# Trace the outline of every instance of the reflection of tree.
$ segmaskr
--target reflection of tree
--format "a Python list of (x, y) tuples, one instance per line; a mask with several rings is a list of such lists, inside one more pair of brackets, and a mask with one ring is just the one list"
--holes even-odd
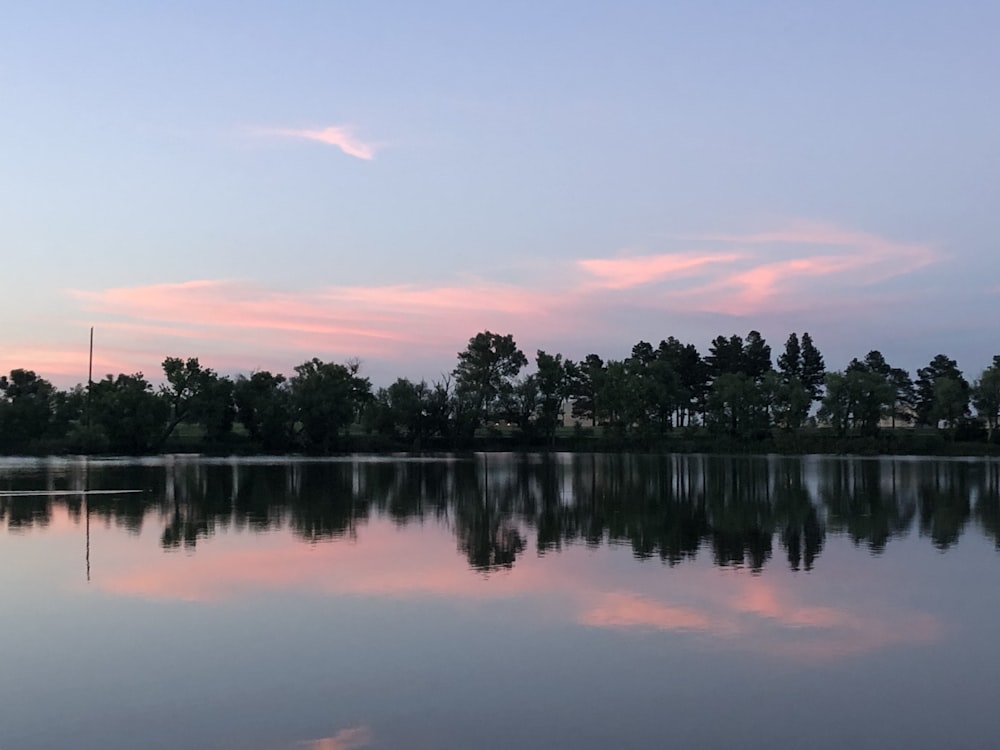
[(982, 470), (981, 484), (976, 504), (976, 515), (983, 530), (994, 542), (998, 551), (1000, 551), (1000, 464), (994, 463), (989, 463)]
[(865, 543), (873, 553), (884, 552), (890, 538), (904, 534), (910, 527), (915, 516), (915, 508), (911, 498), (902, 499), (899, 485), (899, 468), (895, 461), (884, 475), (882, 462), (873, 460), (835, 460), (824, 464), (821, 482), (823, 500), (828, 512), (828, 526), (835, 532), (847, 533), (856, 545)]
[(458, 547), (466, 556), (471, 566), (477, 570), (486, 571), (512, 567), (517, 557), (527, 546), (514, 515), (516, 493), (509, 473), (505, 471), (499, 477), (490, 475), (488, 454), (473, 466), (473, 471), (470, 475), (464, 465), (461, 474), (466, 481), (456, 482), (455, 532), (458, 537)]
[(963, 462), (935, 462), (922, 463), (919, 482), (920, 534), (931, 538), (935, 546), (943, 550), (956, 544), (971, 514), (971, 497), (970, 465)]
[(9, 496), (0, 498), (0, 521), (5, 521), (9, 530), (14, 531), (25, 530), (36, 526), (45, 527), (49, 525), (51, 518), (50, 498), (43, 496)]
[(289, 521), (294, 532), (306, 541), (314, 542), (345, 537), (356, 539), (358, 525), (367, 520), (369, 513), (367, 494), (361, 484), (355, 482), (355, 466), (348, 463), (318, 463), (301, 466), (296, 493), (291, 504)]
[(82, 523), (82, 496), (57, 494), (89, 489), (142, 489), (138, 494), (91, 495), (87, 500), (90, 519), (137, 533), (152, 519), (161, 531), (163, 548), (192, 547), (224, 528), (253, 533), (288, 527), (299, 539), (311, 542), (357, 538), (371, 517), (389, 518), (398, 526), (434, 522), (450, 527), (470, 567), (483, 571), (510, 568), (526, 549), (532, 532), (539, 555), (556, 552), (568, 545), (627, 545), (637, 559), (657, 559), (671, 566), (693, 558), (704, 548), (718, 566), (738, 565), (760, 570), (780, 547), (793, 570), (812, 570), (824, 546), (827, 529), (881, 554), (891, 539), (908, 532), (919, 518), (919, 532), (943, 550), (956, 543), (972, 514), (1000, 547), (1000, 466), (983, 462), (964, 462), (613, 454), (480, 456), (439, 460), (352, 459), (336, 461), (211, 462), (177, 459), (131, 463), (90, 464), (85, 475), (70, 463), (22, 472), (0, 469), (0, 492), (48, 491), (54, 494), (0, 498), (0, 519), (11, 531), (48, 524), (56, 507), (63, 505), (73, 523)]
[(760, 570), (771, 555), (773, 535), (777, 526), (770, 490), (769, 466), (766, 459), (755, 457), (744, 459), (711, 457), (707, 460), (706, 479), (711, 535), (714, 558), (718, 565), (748, 565), (754, 571)]
[(780, 459), (776, 467), (774, 486), (774, 496), (775, 514), (779, 521), (781, 543), (786, 550), (789, 563), (793, 570), (799, 570), (801, 566), (810, 571), (824, 544), (825, 532), (824, 525), (804, 481), (802, 461), (795, 459)]
[(169, 548), (184, 547), (190, 549), (196, 546), (198, 539), (213, 536), (218, 525), (224, 528), (231, 524), (232, 515), (233, 482), (230, 472), (209, 470), (215, 468), (193, 463), (181, 463), (167, 468), (166, 498), (165, 502), (168, 506), (164, 520), (165, 525), (161, 537), (162, 547)]
[(699, 485), (696, 490), (685, 479), (683, 465), (668, 457), (654, 463), (618, 455), (605, 472), (608, 479), (607, 489), (602, 495), (606, 508), (603, 515), (607, 520), (609, 538), (614, 541), (627, 541), (639, 559), (657, 557), (672, 565), (695, 555), (703, 539), (710, 535), (703, 488)]

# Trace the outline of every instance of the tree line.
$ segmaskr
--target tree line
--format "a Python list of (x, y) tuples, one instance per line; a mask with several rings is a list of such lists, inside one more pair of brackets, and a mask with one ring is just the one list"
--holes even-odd
[(641, 340), (626, 358), (611, 360), (592, 353), (579, 361), (537, 350), (532, 367), (511, 334), (477, 333), (459, 353), (454, 370), (431, 383), (400, 378), (387, 387), (373, 388), (356, 359), (340, 364), (314, 358), (295, 367), (292, 376), (262, 371), (230, 378), (202, 365), (198, 358), (167, 357), (163, 362), (163, 384), (156, 388), (142, 373), (107, 375), (104, 379), (62, 391), (29, 369), (15, 369), (0, 378), (0, 451), (54, 451), (140, 453), (167, 450), (182, 432), (204, 449), (330, 453), (358, 446), (396, 448), (464, 448), (501, 435), (524, 446), (552, 446), (567, 439), (566, 423), (576, 423), (573, 436), (593, 436), (622, 445), (652, 446), (679, 433), (693, 439), (749, 443), (785, 438), (819, 426), (837, 438), (876, 437), (887, 427), (919, 425), (949, 440), (994, 442), (1000, 414), (1000, 355), (970, 384), (954, 360), (940, 353), (912, 376), (904, 369), (892, 366), (878, 350), (851, 360), (843, 370), (830, 372), (809, 333), (790, 333), (778, 357), (758, 331), (714, 338), (704, 355), (693, 345), (668, 336), (656, 346)]

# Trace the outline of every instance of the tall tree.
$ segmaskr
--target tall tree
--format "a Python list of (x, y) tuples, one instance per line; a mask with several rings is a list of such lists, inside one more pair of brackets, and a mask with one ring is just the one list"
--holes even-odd
[(470, 418), (471, 430), (489, 421), (502, 400), (512, 392), (514, 380), (523, 366), (528, 364), (527, 358), (517, 346), (512, 335), (498, 335), (487, 330), (478, 334), (470, 339), (467, 348), (458, 354), (459, 362), (454, 372), (456, 393), (461, 407)]
[(707, 426), (713, 431), (727, 433), (731, 436), (746, 439), (762, 434), (768, 429), (769, 404), (761, 386), (745, 373), (724, 373), (714, 380), (708, 396), (706, 415)]
[(683, 344), (672, 336), (660, 342), (657, 353), (658, 358), (668, 364), (678, 376), (681, 390), (678, 394), (676, 424), (681, 427), (695, 414), (702, 411), (708, 388), (708, 368), (694, 344)]
[(728, 338), (720, 335), (711, 341), (709, 348), (709, 353), (705, 358), (710, 376), (713, 380), (724, 374), (733, 374), (745, 372), (744, 359), (744, 345), (742, 337), (735, 334)]
[(568, 380), (567, 367), (570, 363), (564, 362), (561, 354), (551, 355), (542, 350), (536, 350), (536, 378), (539, 395), (539, 405), (537, 419), (539, 430), (550, 442), (554, 441), (568, 390)]
[(894, 400), (891, 413), (892, 427), (895, 428), (897, 419), (908, 423), (912, 421), (914, 417), (915, 396), (914, 385), (909, 373), (905, 369), (893, 367), (888, 374), (888, 379), (894, 390)]
[(852, 427), (858, 430), (860, 434), (869, 436), (877, 434), (881, 418), (890, 409), (894, 399), (893, 388), (884, 374), (872, 370), (856, 358), (843, 373), (828, 373), (826, 377), (826, 393), (819, 412), (819, 418), (834, 427), (838, 434), (845, 436)]
[(267, 371), (256, 371), (248, 378), (241, 376), (236, 380), (233, 390), (233, 396), (238, 418), (253, 441), (265, 450), (285, 450), (291, 446), (294, 419), (289, 388), (286, 378), (281, 374), (273, 374)]
[(56, 391), (50, 382), (38, 376), (34, 371), (19, 368), (11, 371), (9, 377), (0, 377), (0, 442), (6, 443), (14, 447), (22, 447), (49, 434), (53, 418), (53, 401)]
[(777, 361), (778, 369), (785, 383), (795, 380), (801, 382), (803, 369), (801, 348), (797, 334), (793, 331), (786, 340), (784, 352), (779, 356)]
[(751, 330), (747, 336), (743, 353), (743, 372), (756, 382), (760, 382), (765, 374), (773, 369), (771, 358), (771, 348), (757, 330)]
[(591, 419), (592, 426), (597, 426), (599, 418), (599, 392), (603, 390), (606, 371), (604, 362), (600, 356), (592, 353), (587, 355), (584, 359), (576, 368), (569, 386), (571, 390), (573, 400), (572, 413), (575, 418)]
[(963, 385), (958, 379), (948, 376), (942, 376), (934, 379), (933, 390), (933, 400), (929, 416), (933, 424), (945, 423), (953, 437), (960, 419), (968, 413), (969, 395), (968, 384)]
[(773, 369), (771, 359), (771, 349), (759, 332), (751, 329), (744, 341), (740, 336), (735, 334), (728, 338), (721, 336), (716, 337), (709, 346), (709, 354), (705, 359), (713, 379), (723, 374), (745, 374), (753, 380), (759, 382), (765, 373)]
[(801, 347), (802, 367), (800, 380), (809, 393), (813, 401), (821, 400), (826, 370), (822, 355), (815, 346), (809, 332), (804, 332), (801, 338)]
[(984, 420), (987, 426), (987, 439), (992, 442), (994, 436), (1000, 420), (1000, 355), (994, 355), (992, 364), (984, 370), (972, 387), (972, 399), (978, 415)]
[(107, 437), (109, 450), (131, 454), (144, 453), (160, 445), (170, 413), (169, 403), (155, 393), (152, 386), (140, 372), (132, 375), (120, 374), (116, 376), (107, 375), (105, 379), (93, 383), (91, 390), (91, 408), (93, 425)]
[(296, 420), (301, 426), (300, 434), (305, 448), (328, 453), (337, 446), (343, 433), (354, 421), (358, 413), (371, 397), (370, 380), (358, 375), (360, 364), (356, 361), (345, 364), (327, 363), (315, 358), (296, 367), (295, 372), (289, 383), (291, 400)]
[(166, 426), (162, 440), (166, 440), (181, 421), (201, 424), (205, 428), (207, 440), (214, 442), (220, 441), (230, 433), (236, 414), (236, 408), (233, 402), (233, 384), (228, 378), (220, 378), (212, 369), (203, 367), (197, 358), (182, 359), (168, 356), (162, 363), (166, 383), (160, 387), (161, 397), (169, 404), (171, 417)]
[[(949, 378), (953, 379), (964, 396), (966, 404), (962, 414), (968, 413), (968, 401), (970, 393), (970, 387), (957, 366), (957, 362), (943, 354), (938, 354), (931, 361), (928, 366), (918, 369), (916, 384), (916, 414), (918, 423), (925, 425), (937, 424), (933, 413), (935, 404), (935, 382), (940, 378)], [(946, 386), (945, 393), (950, 397), (954, 396), (954, 390)]]

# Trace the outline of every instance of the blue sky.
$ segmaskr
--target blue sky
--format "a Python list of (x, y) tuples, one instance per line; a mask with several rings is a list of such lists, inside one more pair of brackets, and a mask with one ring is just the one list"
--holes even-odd
[(27, 366), (65, 385), (85, 379), (87, 329), (97, 327), (96, 372), (157, 372), (163, 356), (195, 356), (221, 372), (283, 371), (312, 356), (340, 361), (357, 356), (377, 383), (400, 376), (435, 378), (455, 365), (455, 353), (480, 329), (512, 333), (523, 348), (622, 358), (636, 341), (676, 337), (706, 350), (711, 337), (759, 329), (777, 352), (789, 332), (809, 330), (833, 369), (878, 347), (892, 364), (913, 370), (943, 351), (974, 377), (1000, 349), (996, 328), (1000, 273), (996, 242), (1000, 227), (1000, 97), (995, 96), (1000, 7), (993, 3), (852, 2), (386, 3), (77, 3), (26, 3), (7, 8), (0, 32), (0, 243), (4, 253), (0, 371)]

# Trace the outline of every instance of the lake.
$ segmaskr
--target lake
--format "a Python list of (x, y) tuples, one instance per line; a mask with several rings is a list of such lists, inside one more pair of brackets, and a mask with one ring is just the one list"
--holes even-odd
[(995, 746), (1000, 730), (1000, 462), (976, 459), (480, 454), (442, 457), (346, 457), (342, 459), (0, 459), (0, 750), (121, 749), (303, 750), (557, 748), (983, 748)]

